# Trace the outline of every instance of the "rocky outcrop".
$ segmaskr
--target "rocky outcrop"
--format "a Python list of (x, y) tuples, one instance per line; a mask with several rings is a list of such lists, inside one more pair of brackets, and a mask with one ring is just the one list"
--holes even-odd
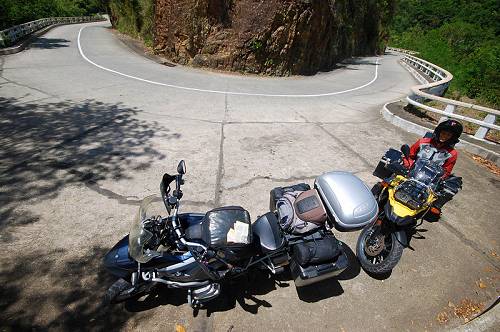
[(178, 63), (227, 70), (278, 75), (300, 74), (307, 75), (334, 68), (335, 64), (348, 57), (358, 55), (374, 55), (382, 46), (381, 22), (386, 22), (394, 1), (360, 0), (168, 0), (156, 0), (154, 15), (154, 51)]

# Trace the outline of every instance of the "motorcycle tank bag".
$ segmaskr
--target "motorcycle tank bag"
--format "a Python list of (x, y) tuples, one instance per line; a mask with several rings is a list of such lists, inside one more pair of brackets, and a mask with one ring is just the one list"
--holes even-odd
[(309, 185), (305, 183), (301, 183), (290, 186), (284, 187), (277, 187), (271, 190), (270, 193), (270, 210), (271, 212), (275, 212), (277, 208), (276, 209), (276, 204), (279, 199), (283, 197), (284, 194), (288, 192), (301, 191), (306, 191), (311, 189)]
[(339, 230), (352, 230), (361, 228), (373, 221), (377, 218), (378, 212), (378, 205), (373, 195), (366, 185), (357, 177), (351, 173), (336, 171), (323, 174), (316, 179), (315, 186), (324, 205), (335, 227)]
[(345, 270), (349, 264), (347, 256), (344, 251), (341, 242), (336, 239), (333, 235), (320, 231), (303, 238), (306, 241), (297, 243), (292, 246), (292, 253), (290, 263), (290, 269), (292, 277), (296, 286), (299, 287), (306, 286), (336, 276)]
[(402, 160), (402, 152), (399, 151), (394, 149), (390, 148), (384, 155), (379, 162), (373, 173), (373, 175), (381, 179), (385, 179), (391, 176), (393, 172), (387, 168), (387, 164), (388, 165), (393, 162), (397, 162)]
[(310, 190), (306, 191), (301, 191), (287, 192), (278, 200), (276, 205), (278, 211), (279, 223), (281, 227), (286, 233), (293, 234), (301, 234), (308, 233), (315, 230), (324, 225), (326, 218), (326, 212), (320, 198), (314, 190)]
[(228, 206), (214, 209), (206, 213), (202, 222), (202, 240), (211, 248), (220, 251), (220, 255), (224, 258), (231, 261), (242, 259), (251, 254), (252, 240), (252, 227), (249, 213), (241, 207), (235, 206)]

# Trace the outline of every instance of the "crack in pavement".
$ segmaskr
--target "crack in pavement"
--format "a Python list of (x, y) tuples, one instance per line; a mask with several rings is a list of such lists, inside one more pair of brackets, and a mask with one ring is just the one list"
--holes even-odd
[[(270, 180), (273, 182), (287, 182), (285, 183), (304, 180), (309, 180), (316, 179), (319, 175), (308, 176), (304, 176), (298, 175), (299, 176), (294, 176), (287, 178), (276, 178), (269, 176), (258, 176), (254, 177), (243, 183), (239, 185), (231, 187), (223, 187), (224, 190), (231, 191), (241, 189), (248, 186), (254, 182), (260, 180)], [(360, 173), (368, 171), (368, 169), (364, 169), (354, 172), (349, 172), (355, 175), (359, 174)]]
[(219, 207), (221, 203), (222, 183), (222, 179), (224, 175), (224, 139), (225, 141), (224, 127), (226, 122), (228, 110), (228, 99), (226, 93), (225, 97), (224, 112), (224, 117), (221, 123), (221, 129), (219, 153), (218, 169), (216, 179), (214, 199), (214, 208)]
[[(85, 180), (85, 186), (89, 189), (109, 199), (116, 200), (119, 204), (139, 206), (143, 200), (136, 196), (128, 196), (119, 194), (108, 189), (102, 187), (94, 180)], [(185, 199), (181, 201), (183, 205), (186, 204), (193, 206), (200, 207), (204, 207), (208, 205), (212, 205), (214, 203), (211, 201), (206, 201), (206, 202), (186, 200)], [(92, 177), (92, 174), (79, 172), (77, 171), (72, 171), (72, 172), (81, 176), (84, 181), (87, 177)], [(152, 202), (162, 202), (162, 198), (158, 195)]]
[(23, 84), (17, 82), (6, 78), (6, 77), (3, 76), (3, 72), (4, 71), (0, 72), (0, 77), (7, 81), (6, 83), (10, 83), (18, 86), (33, 90), (46, 95), (47, 96), (56, 98), (57, 96), (44, 91), (40, 89), (36, 88)]
[(360, 154), (334, 135), (324, 128), (322, 123), (315, 123), (321, 130), (333, 139), (340, 145), (351, 153), (362, 161), (364, 165), (372, 169), (374, 169), (376, 165), (371, 163)]
[(85, 130), (82, 132), (72, 137), (68, 138), (57, 144), (43, 149), (39, 150), (31, 155), (30, 157), (20, 161), (11, 166), (4, 171), (7, 173), (13, 171), (29, 161), (38, 160), (41, 156), (47, 152), (61, 147), (69, 143), (73, 142), (82, 138), (93, 132), (113, 123), (117, 120), (121, 118), (121, 115), (97, 125)]
[[(21, 100), (16, 102), (13, 102), (12, 105), (27, 104), (33, 103), (36, 102), (42, 101), (53, 98), (55, 97), (51, 96), (46, 96), (48, 97), (44, 97), (37, 99), (26, 101)], [(20, 98), (23, 98), (29, 96), (29, 94), (22, 97)], [(16, 133), (19, 131), (15, 132)], [(9, 83), (8, 81), (7, 83)]]
[(372, 119), (367, 121), (332, 121), (312, 122), (306, 119), (298, 110), (294, 112), (305, 121), (224, 121), (210, 120), (195, 118), (181, 116), (169, 115), (164, 114), (145, 111), (140, 112), (144, 114), (152, 115), (156, 117), (165, 117), (165, 118), (182, 120), (193, 121), (212, 124), (220, 124), (224, 123), (225, 126), (229, 125), (248, 124), (354, 124), (352, 125), (361, 124), (365, 124), (380, 120), (378, 117)]
[(244, 188), (244, 187), (248, 186), (254, 182), (258, 180), (270, 180), (276, 182), (289, 182), (301, 180), (307, 180), (314, 179), (318, 176), (295, 176), (288, 178), (274, 178), (270, 176), (256, 176), (245, 182), (239, 185), (231, 187), (224, 188), (224, 190), (231, 191)]
[(444, 226), (446, 230), (447, 230), (458, 238), (458, 240), (481, 255), (499, 271), (500, 271), (500, 264), (498, 260), (491, 257), (488, 253), (488, 251), (483, 248), (472, 240), (468, 239), (465, 235), (448, 222), (445, 220), (438, 222)]

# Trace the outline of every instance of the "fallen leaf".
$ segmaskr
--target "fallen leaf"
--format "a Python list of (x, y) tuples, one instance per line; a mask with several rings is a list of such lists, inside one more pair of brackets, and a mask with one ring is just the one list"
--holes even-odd
[(495, 251), (491, 251), (490, 255), (491, 253), (491, 256), (495, 257), (498, 257), (498, 255)]
[(437, 316), (437, 320), (440, 324), (444, 324), (448, 322), (449, 321), (449, 317), (447, 312), (445, 311), (440, 313)]
[(175, 327), (175, 332), (186, 332), (186, 330), (184, 326), (179, 324), (176, 324)]
[(480, 303), (477, 303), (467, 298), (466, 298), (461, 301), (459, 305), (454, 308), (454, 313), (457, 317), (461, 318), (466, 322), (467, 322), (472, 318), (480, 314), (484, 307), (484, 304)]
[(480, 278), (480, 280), (476, 282), (478, 286), (478, 287), (482, 289), (487, 288), (486, 282), (485, 284)]
[(491, 266), (487, 266), (484, 270), (484, 272), (494, 272), (493, 268)]
[(455, 307), (455, 306), (450, 300), (448, 303), (449, 308), (450, 307)]

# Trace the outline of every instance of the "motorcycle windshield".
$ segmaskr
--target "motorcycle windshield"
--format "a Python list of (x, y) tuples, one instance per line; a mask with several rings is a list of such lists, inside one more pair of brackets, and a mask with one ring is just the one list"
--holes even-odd
[(153, 202), (158, 201), (158, 197), (154, 196), (149, 196), (144, 199), (141, 204), (138, 212), (132, 223), (129, 235), (129, 255), (135, 260), (140, 263), (146, 263), (160, 254), (156, 251), (145, 248), (145, 246), (152, 238), (154, 234), (145, 228), (144, 221), (147, 221), (149, 217), (154, 216), (150, 212), (150, 208)]
[(420, 158), (416, 162), (410, 172), (409, 177), (426, 186), (430, 186), (438, 181), (443, 174), (443, 170), (442, 167), (428, 159)]

